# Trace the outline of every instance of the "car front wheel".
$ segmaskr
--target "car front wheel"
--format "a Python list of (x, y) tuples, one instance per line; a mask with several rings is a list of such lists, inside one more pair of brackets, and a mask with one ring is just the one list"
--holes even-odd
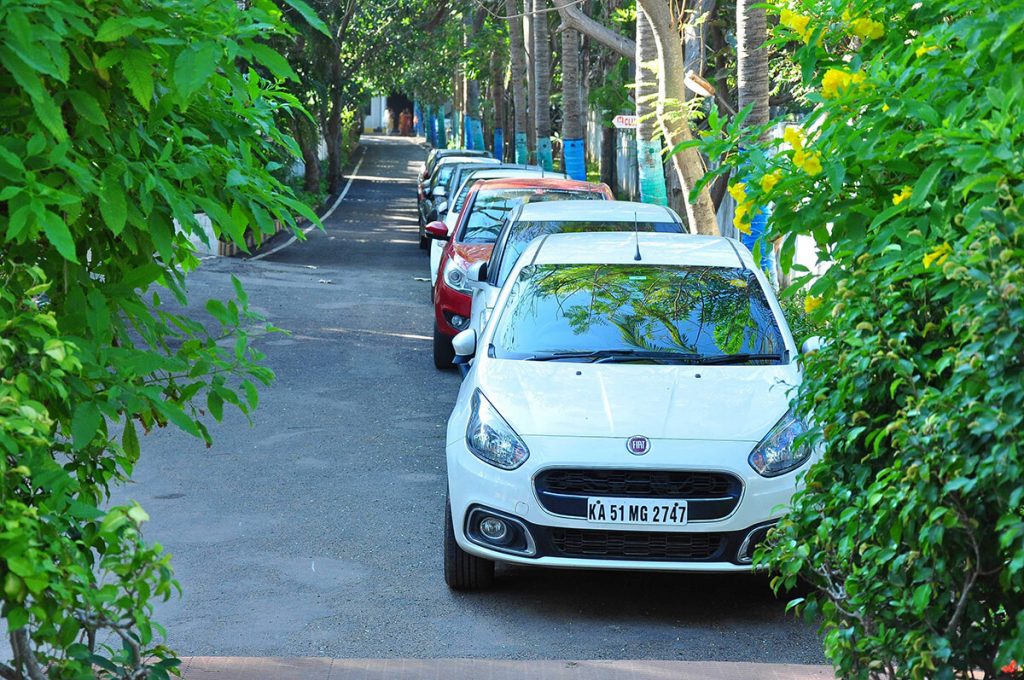
[(453, 361), (455, 357), (455, 353), (451, 337), (442, 333), (435, 322), (433, 336), (433, 357), (436, 368), (440, 370), (446, 370), (453, 368)]
[(479, 590), (488, 588), (493, 584), (495, 567), (494, 561), (478, 557), (462, 550), (456, 541), (449, 500), (445, 497), (444, 571), (445, 581), (452, 590)]

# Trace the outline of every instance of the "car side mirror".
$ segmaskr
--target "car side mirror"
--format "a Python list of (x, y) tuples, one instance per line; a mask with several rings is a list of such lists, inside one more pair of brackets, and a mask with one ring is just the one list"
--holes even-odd
[(820, 336), (812, 336), (804, 341), (801, 347), (801, 354), (807, 354), (818, 351), (824, 347), (824, 342)]
[(429, 238), (442, 241), (446, 241), (450, 239), (447, 225), (441, 221), (435, 221), (428, 223), (425, 227), (425, 231), (428, 237)]
[(470, 282), (479, 283), (486, 282), (488, 277), (488, 261), (481, 261), (475, 263), (470, 266), (467, 272), (467, 278)]
[(442, 200), (437, 203), (436, 209), (436, 214), (439, 216), (447, 212), (448, 206), (448, 201)]
[(463, 364), (467, 364), (474, 356), (476, 352), (477, 334), (475, 329), (467, 329), (459, 333), (453, 338), (452, 343), (456, 355), (453, 361), (455, 365)]

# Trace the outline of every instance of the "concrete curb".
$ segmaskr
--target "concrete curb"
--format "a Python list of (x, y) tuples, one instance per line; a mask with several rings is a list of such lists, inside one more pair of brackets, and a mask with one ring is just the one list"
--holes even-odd
[(454, 680), (463, 678), (473, 680), (795, 680), (830, 680), (835, 678), (833, 668), (826, 666), (732, 662), (663, 661), (659, 660), (629, 661), (582, 660), (578, 661), (548, 660), (428, 659), (356, 659), (253, 657), (190, 657), (183, 659), (182, 676), (186, 680)]

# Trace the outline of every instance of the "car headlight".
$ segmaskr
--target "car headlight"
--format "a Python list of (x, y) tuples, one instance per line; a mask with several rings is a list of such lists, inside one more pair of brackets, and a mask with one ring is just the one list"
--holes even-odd
[(453, 258), (446, 263), (443, 274), (446, 284), (455, 290), (467, 294), (471, 293), (466, 276), (465, 272), (460, 266), (460, 261)]
[(794, 443), (796, 439), (807, 432), (807, 425), (792, 413), (788, 412), (769, 432), (754, 449), (748, 459), (752, 468), (763, 477), (775, 477), (791, 471), (803, 465), (811, 455), (812, 449), (808, 442), (803, 441), (798, 444)]
[(471, 452), (483, 461), (505, 470), (513, 470), (522, 465), (529, 456), (529, 450), (525, 444), (481, 392), (478, 388), (473, 394), (471, 402), (471, 412), (466, 434), (466, 443)]

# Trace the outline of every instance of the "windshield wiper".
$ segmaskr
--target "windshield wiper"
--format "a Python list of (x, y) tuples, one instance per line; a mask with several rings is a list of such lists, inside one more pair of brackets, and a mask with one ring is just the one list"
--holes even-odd
[(739, 353), (735, 354), (711, 355), (702, 355), (699, 359), (699, 363), (703, 365), (721, 365), (743, 363), (754, 361), (782, 361), (783, 355), (776, 353)]
[(628, 350), (597, 350), (586, 352), (554, 352), (535, 355), (527, 358), (527, 360), (538, 361), (577, 360), (587, 359), (594, 363), (610, 363), (620, 361), (627, 361), (648, 360), (669, 363), (700, 363), (703, 355), (664, 351)]

